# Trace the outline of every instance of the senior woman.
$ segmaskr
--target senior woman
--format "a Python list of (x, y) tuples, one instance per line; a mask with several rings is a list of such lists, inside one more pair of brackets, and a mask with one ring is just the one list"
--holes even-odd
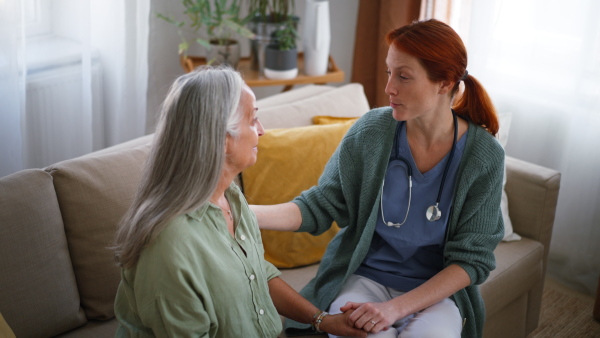
[(256, 115), (255, 96), (236, 71), (226, 68), (205, 67), (180, 77), (173, 84), (164, 102), (154, 141), (139, 188), (132, 205), (120, 223), (115, 240), (115, 257), (122, 270), (115, 303), (115, 313), (119, 323), (116, 337), (276, 337), (281, 331), (280, 314), (304, 323), (311, 323), (321, 330), (333, 333), (366, 336), (365, 332), (348, 326), (347, 315), (317, 317), (318, 309), (302, 297), (278, 277), (279, 271), (264, 259), (264, 253), (257, 223), (234, 179), (243, 170), (256, 162), (258, 138), (265, 132)]
[[(316, 234), (326, 231), (334, 220), (343, 228), (329, 244), (316, 277), (300, 292), (320, 308), (334, 313), (355, 310), (349, 317), (350, 323), (369, 332), (371, 337), (481, 337), (486, 312), (477, 285), (484, 282), (495, 264), (493, 251), (504, 234), (500, 208), (502, 187), (504, 152), (494, 136), (499, 127), (493, 106), (484, 88), (467, 70), (467, 53), (461, 39), (450, 26), (435, 20), (415, 22), (391, 31), (385, 36), (389, 47), (386, 60), (388, 80), (385, 90), (391, 106), (370, 111), (353, 125), (328, 163), (317, 185), (289, 203), (273, 206), (254, 206), (261, 228), (304, 231)], [(301, 323), (290, 323), (290, 328), (311, 329)], [(459, 96), (459, 83), (464, 83), (464, 92)]]

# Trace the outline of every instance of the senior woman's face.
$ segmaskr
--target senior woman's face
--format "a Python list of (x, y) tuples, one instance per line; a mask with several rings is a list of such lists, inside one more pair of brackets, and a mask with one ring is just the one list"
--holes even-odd
[(242, 119), (239, 126), (240, 130), (240, 134), (236, 137), (228, 136), (227, 147), (227, 163), (235, 170), (239, 172), (252, 165), (256, 162), (258, 141), (259, 136), (264, 135), (264, 130), (262, 125), (256, 115), (257, 109), (255, 95), (249, 87), (244, 86), (241, 94), (239, 109), (241, 109)]

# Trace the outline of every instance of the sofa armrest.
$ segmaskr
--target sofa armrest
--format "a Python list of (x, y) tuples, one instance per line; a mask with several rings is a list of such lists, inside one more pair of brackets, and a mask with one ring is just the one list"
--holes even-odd
[(508, 197), (509, 214), (515, 232), (522, 236), (539, 241), (544, 245), (544, 273), (551, 238), (560, 184), (561, 175), (558, 171), (506, 156), (507, 178), (505, 189)]

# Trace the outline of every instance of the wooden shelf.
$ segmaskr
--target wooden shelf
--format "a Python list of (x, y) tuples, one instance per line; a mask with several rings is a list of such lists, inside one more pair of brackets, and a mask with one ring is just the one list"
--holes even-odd
[[(326, 74), (319, 76), (309, 76), (304, 73), (304, 62), (303, 53), (298, 53), (298, 73), (297, 78), (285, 80), (277, 80), (269, 79), (259, 74), (258, 70), (251, 70), (250, 58), (246, 57), (241, 59), (237, 69), (242, 74), (247, 85), (251, 87), (285, 85), (284, 91), (291, 89), (296, 84), (324, 84), (334, 82), (340, 82), (344, 81), (344, 72), (338, 68), (331, 56), (329, 58), (328, 70)], [(206, 60), (204, 57), (192, 56), (186, 56), (180, 55), (180, 61), (184, 71), (189, 72), (199, 66), (206, 64)]]

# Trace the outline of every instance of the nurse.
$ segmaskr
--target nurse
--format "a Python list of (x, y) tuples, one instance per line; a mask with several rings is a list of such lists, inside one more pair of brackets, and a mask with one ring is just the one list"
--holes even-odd
[[(261, 228), (266, 229), (308, 232), (317, 235), (327, 230), (335, 220), (342, 229), (328, 246), (316, 276), (300, 293), (323, 311), (332, 313), (352, 312), (348, 318), (349, 324), (369, 332), (369, 337), (481, 337), (486, 311), (478, 287), (495, 267), (494, 250), (504, 234), (500, 205), (502, 187), (504, 152), (494, 136), (498, 130), (498, 122), (492, 102), (480, 82), (467, 72), (467, 54), (463, 42), (452, 28), (436, 19), (418, 22), (390, 31), (386, 37), (389, 48), (386, 60), (388, 79), (385, 90), (391, 106), (375, 109), (367, 113), (353, 125), (328, 163), (317, 185), (304, 192), (291, 202), (272, 206), (252, 206)], [(288, 320), (287, 329), (312, 330), (306, 325)], [(462, 82), (465, 90), (459, 91)]]

